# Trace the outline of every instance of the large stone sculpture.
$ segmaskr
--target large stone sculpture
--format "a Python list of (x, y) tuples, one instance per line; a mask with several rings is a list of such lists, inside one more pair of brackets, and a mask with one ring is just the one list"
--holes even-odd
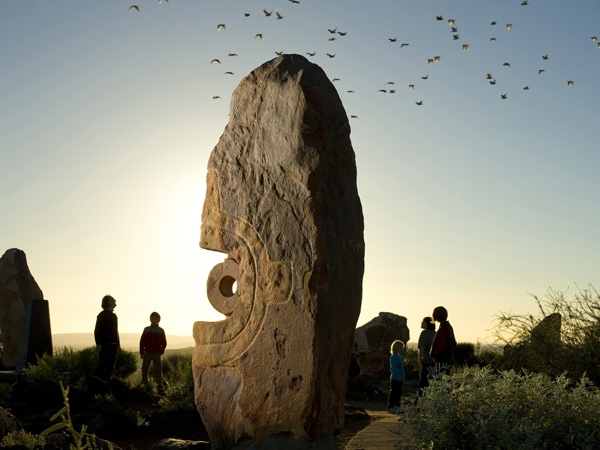
[(2, 357), (2, 366), (12, 367), (17, 365), (23, 330), (26, 320), (27, 303), (34, 299), (43, 299), (43, 294), (34, 278), (31, 274), (28, 267), (25, 253), (19, 249), (14, 248), (6, 251), (0, 259), (0, 328), (2, 332), (4, 344), (4, 351)]
[(213, 269), (206, 284), (211, 305), (228, 317), (220, 322), (196, 322), (194, 328), (195, 348), (193, 358), (196, 403), (214, 448), (335, 448), (334, 436), (343, 426), (346, 381), (356, 323), (360, 311), (364, 262), (363, 216), (356, 184), (356, 167), (348, 120), (335, 88), (322, 70), (299, 55), (284, 55), (259, 67), (242, 80), (232, 96), (229, 122), (208, 162), (207, 189), (203, 210), (200, 247), (228, 254), (224, 262)]

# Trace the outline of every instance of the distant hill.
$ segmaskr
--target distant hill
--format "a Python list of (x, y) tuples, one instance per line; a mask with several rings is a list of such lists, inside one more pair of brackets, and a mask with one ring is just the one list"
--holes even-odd
[[(54, 349), (66, 347), (70, 347), (78, 349), (95, 346), (93, 333), (65, 333), (61, 334), (52, 334), (52, 343)], [(192, 336), (185, 336), (171, 335), (167, 334), (167, 350), (171, 350), (194, 347), (195, 343)], [(135, 333), (120, 333), (121, 348), (133, 351), (138, 351), (141, 334)]]

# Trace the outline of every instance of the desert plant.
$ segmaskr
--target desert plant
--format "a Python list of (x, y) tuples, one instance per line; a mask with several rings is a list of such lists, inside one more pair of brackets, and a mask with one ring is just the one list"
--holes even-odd
[[(70, 445), (70, 449), (79, 450), (86, 450), (89, 448), (97, 448), (96, 437), (93, 435), (86, 435), (87, 426), (82, 424), (81, 431), (77, 431), (75, 428), (71, 418), (70, 407), (68, 396), (69, 390), (68, 385), (66, 389), (60, 381), (60, 386), (63, 398), (64, 407), (52, 416), (50, 421), (54, 421), (60, 418), (61, 420), (40, 433), (40, 436), (43, 437), (57, 431), (64, 430), (70, 435), (74, 443)], [(108, 448), (112, 448), (110, 444)]]
[(192, 369), (192, 359), (191, 355), (173, 354), (163, 358), (163, 370), (164, 378), (168, 385), (165, 396), (161, 400), (161, 405), (167, 409), (175, 409), (195, 411), (194, 394), (194, 383)]
[(30, 450), (37, 448), (44, 447), (46, 441), (44, 437), (37, 435), (35, 435), (23, 430), (18, 430), (16, 431), (12, 431), (6, 434), (0, 442), (0, 447), (3, 448), (17, 447), (18, 448), (26, 448)]
[[(598, 349), (600, 345), (600, 293), (590, 284), (586, 289), (578, 288), (572, 299), (568, 299), (566, 293), (549, 289), (544, 299), (532, 294), (538, 308), (540, 315), (520, 315), (502, 312), (497, 316), (494, 331), (497, 341), (507, 344), (505, 355), (500, 362), (502, 369), (512, 368), (516, 369), (525, 368), (529, 370), (544, 372), (555, 376), (565, 372), (571, 377), (577, 379), (585, 375), (596, 384), (600, 384), (600, 353)], [(541, 322), (553, 318), (558, 322), (554, 327), (543, 328), (538, 326)], [(560, 329), (558, 336), (540, 336), (540, 332), (555, 333), (554, 328)]]
[(465, 449), (494, 449), (498, 448), (523, 449), (547, 448), (560, 449), (592, 449), (600, 447), (600, 415), (596, 406), (600, 400), (600, 391), (585, 377), (575, 384), (563, 375), (554, 379), (544, 374), (528, 373), (522, 374), (512, 371), (497, 373), (487, 368), (466, 368), (442, 379), (432, 380), (419, 402), (418, 410), (409, 411), (405, 416), (421, 445), (434, 449), (460, 448)]
[[(56, 382), (61, 381), (67, 385), (82, 385), (86, 376), (93, 374), (97, 365), (98, 357), (95, 347), (89, 347), (84, 349), (76, 350), (71, 347), (63, 347), (55, 351), (53, 355), (44, 354), (38, 357), (35, 364), (28, 364), (23, 371), (23, 376), (26, 381), (41, 381)], [(125, 378), (134, 373), (137, 368), (137, 356), (132, 352), (127, 350), (123, 350), (118, 353), (114, 375), (119, 378)]]

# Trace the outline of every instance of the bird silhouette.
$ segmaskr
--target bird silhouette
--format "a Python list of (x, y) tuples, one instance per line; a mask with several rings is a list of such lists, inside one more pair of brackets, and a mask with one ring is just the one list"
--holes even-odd
[(460, 35), (458, 34), (454, 34), (453, 36), (453, 40), (457, 40), (460, 39)]
[(273, 11), (270, 12), (268, 11), (264, 8), (262, 10), (266, 17), (268, 17), (272, 15)]
[(592, 36), (591, 39), (593, 41), (598, 41), (598, 37), (596, 36)]
[(490, 85), (494, 85), (498, 83), (497, 82), (495, 79), (491, 79), (488, 81)]
[(434, 56), (434, 62), (440, 62), (441, 60), (441, 56)]
[(468, 44), (464, 44), (463, 46), (462, 44), (462, 50), (467, 51), (469, 49), (469, 45)]
[(315, 56), (317, 52), (316, 51), (314, 52), (306, 52), (307, 55), (313, 57), (311, 56)]
[(434, 63), (434, 59), (428, 59), (427, 61), (428, 65), (430, 65)]
[(214, 96), (212, 97), (214, 101), (214, 99), (219, 99), (222, 97), (218, 96)]
[(387, 93), (387, 90), (383, 89), (379, 89), (379, 90), (376, 91), (378, 92)]
[(420, 106), (423, 105), (423, 101), (421, 99), (420, 101), (416, 101), (415, 104)]
[(453, 33), (457, 33), (458, 31), (458, 27), (451, 27), (451, 32)]
[(255, 35), (255, 39), (257, 38), (261, 40), (264, 40), (263, 34), (261, 33), (259, 33)]
[(434, 18), (439, 21), (443, 21), (444, 19), (443, 15), (439, 15)]
[(454, 19), (450, 19), (446, 22), (451, 26), (456, 24), (454, 23), (456, 23)]
[(512, 24), (507, 24), (506, 27), (507, 30), (511, 30), (513, 26)]
[(337, 32), (337, 27), (332, 29), (327, 29), (329, 33), (334, 34)]
[(228, 57), (232, 57), (239, 56), (235, 53), (230, 53), (229, 52)]
[(358, 116), (356, 115), (351, 115), (350, 117), (354, 119), (358, 119)]
[(420, 77), (424, 80), (428, 79), (429, 75), (425, 75), (427, 76), (422, 76)]
[(394, 85), (396, 83), (392, 81), (388, 81), (386, 84), (390, 85)]
[(524, 85), (523, 90), (529, 90), (529, 86), (525, 86)]
[(570, 80), (568, 81), (567, 82), (567, 86), (572, 86), (574, 85), (574, 81)]
[(527, 6), (528, 4), (528, 0), (523, 0), (521, 4), (521, 6)]
[(501, 94), (501, 99), (507, 99), (507, 93), (503, 93), (505, 94)]
[(340, 81), (340, 79), (338, 78), (333, 78), (331, 81), (333, 82)]
[(339, 31), (336, 33), (340, 36), (346, 36), (347, 34), (347, 32), (343, 32)]
[(543, 61), (544, 60), (548, 60), (549, 58), (549, 56), (547, 52), (546, 54), (542, 56)]
[(390, 95), (391, 94), (394, 94), (396, 92), (393, 88), (392, 90), (389, 90)]
[(496, 38), (494, 37), (492, 37), (488, 40), (492, 41), (496, 41)]
[(502, 64), (504, 65), (503, 66), (509, 67), (510, 68), (511, 67), (510, 63), (506, 62)]
[(283, 19), (284, 17), (284, 15), (283, 17), (277, 9), (275, 11), (277, 18), (278, 19)]
[(279, 56), (283, 55), (284, 52), (282, 51), (275, 51), (275, 54)]
[(392, 42), (392, 43), (397, 41), (397, 38), (388, 38), (389, 41)]
[(226, 71), (227, 72), (223, 72), (225, 73), (223, 74), (234, 75), (234, 73), (230, 71)]
[(296, 4), (300, 4), (300, 1), (296, 0), (289, 0), (291, 3)]
[(328, 42), (331, 43), (335, 41), (337, 39), (334, 37), (332, 37), (328, 39)]
[(326, 54), (329, 58), (333, 58), (337, 55), (336, 54), (332, 54), (326, 53)]
[(136, 10), (138, 13), (141, 12), (139, 6), (137, 5), (132, 5), (128, 8), (128, 12), (132, 10)]
[(407, 43), (402, 43), (400, 46), (400, 48), (402, 48), (406, 46), (408, 46), (411, 44)]
[(493, 75), (492, 72), (487, 72), (486, 77), (486, 79), (493, 79)]
[(408, 85), (409, 89), (414, 90), (415, 86), (414, 84), (410, 84)]
[(347, 93), (355, 93), (355, 91), (351, 90), (347, 90)]
[(250, 13), (244, 13), (245, 18), (246, 17), (248, 17), (252, 14)]
[(544, 71), (545, 73), (545, 69), (539, 69), (538, 71), (538, 75), (543, 73)]
[(226, 30), (226, 25), (224, 24), (218, 24), (217, 27), (217, 31), (224, 30)]
[(220, 60), (215, 58), (216, 59), (212, 59), (211, 62), (211, 64), (215, 62), (221, 64), (221, 61)]
[(494, 26), (495, 25), (498, 23), (496, 21), (492, 21), (491, 23), (490, 21), (490, 25)]

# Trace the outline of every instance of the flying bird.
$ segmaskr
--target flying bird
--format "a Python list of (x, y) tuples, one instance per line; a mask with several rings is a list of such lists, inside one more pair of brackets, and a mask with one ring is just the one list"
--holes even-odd
[(316, 51), (314, 52), (306, 52), (307, 55), (313, 57), (311, 56), (315, 56), (317, 52)]
[(392, 43), (397, 41), (397, 38), (388, 38), (389, 41), (392, 42)]
[(415, 102), (417, 106), (418, 105), (423, 105), (423, 101), (422, 100), (420, 101)]
[(527, 6), (528, 4), (528, 0), (523, 0), (521, 4), (521, 6)]
[(510, 68), (511, 67), (510, 63), (506, 62), (502, 64), (504, 65), (503, 66), (509, 67)]
[(460, 35), (458, 34), (454, 34), (453, 36), (453, 40), (457, 40), (460, 39)]
[(300, 1), (296, 0), (289, 0), (291, 3), (296, 4), (300, 4)]
[(511, 30), (513, 25), (511, 24), (507, 24), (506, 27), (507, 30)]
[(505, 94), (501, 94), (501, 99), (507, 99), (507, 93), (503, 93)]
[(248, 17), (252, 14), (248, 13), (244, 13), (245, 18), (246, 17)]
[(439, 21), (443, 21), (444, 19), (443, 15), (439, 15), (434, 18)]
[(593, 41), (598, 41), (598, 37), (596, 36), (592, 36), (591, 39)]
[(328, 39), (328, 42), (331, 43), (335, 41), (337, 39), (334, 37), (332, 37)]
[(284, 17), (284, 15), (283, 17), (277, 9), (275, 11), (277, 18), (278, 19), (283, 19)]
[(337, 27), (332, 29), (327, 29), (329, 33), (334, 34), (337, 32)]
[(406, 46), (408, 46), (411, 44), (407, 43), (402, 43), (400, 46), (400, 48), (402, 48)]
[(454, 19), (449, 19), (448, 21), (448, 25), (455, 25), (455, 23), (456, 23)]
[(217, 31), (224, 30), (226, 30), (226, 25), (224, 24), (218, 24), (217, 27)]
[(428, 59), (427, 61), (428, 65), (430, 65), (434, 63), (434, 59)]
[(524, 85), (523, 90), (529, 90), (529, 86), (525, 86)]
[(420, 77), (424, 80), (428, 79), (429, 76), (427, 75), (425, 76)]
[(414, 84), (410, 84), (408, 85), (409, 89), (414, 90), (415, 86)]
[(547, 60), (549, 59), (549, 56), (546, 52), (546, 54), (542, 56), (542, 59)]
[(219, 99), (222, 97), (218, 96), (214, 96), (212, 97), (214, 101), (214, 99)]
[(496, 38), (494, 37), (492, 37), (488, 40), (492, 41), (496, 41)]
[(389, 93), (392, 94), (396, 92), (396, 91), (392, 89), (393, 90), (389, 90)]
[(387, 90), (383, 89), (379, 89), (379, 90), (376, 91), (378, 92), (387, 93)]
[(326, 53), (326, 54), (329, 58), (333, 58), (337, 55), (336, 54), (332, 54)]
[(351, 90), (347, 90), (347, 93), (355, 93), (355, 91)]
[(135, 5), (131, 5), (128, 9), (128, 12), (132, 10), (133, 9), (134, 9), (138, 12), (140, 12), (140, 10), (139, 6)]
[(211, 64), (215, 62), (221, 64), (221, 61), (220, 60), (215, 58), (216, 59), (212, 59), (211, 62)]
[(469, 45), (468, 44), (464, 44), (463, 46), (462, 44), (462, 50), (467, 51), (469, 49)]
[(339, 31), (336, 33), (341, 36), (346, 36), (347, 34), (347, 32), (343, 32)]
[(270, 12), (268, 11), (264, 8), (262, 8), (262, 10), (266, 17), (268, 17), (272, 15), (273, 11)]
[(486, 80), (487, 78), (488, 80), (493, 79), (493, 75), (492, 72), (487, 72), (486, 76)]
[(490, 25), (494, 26), (495, 25), (498, 23), (496, 21), (492, 21), (491, 23), (490, 21)]
[(229, 52), (228, 57), (232, 57), (239, 56), (235, 53), (230, 53)]
[(390, 85), (394, 85), (396, 83), (392, 81), (388, 81), (386, 84)]
[(434, 56), (434, 62), (440, 62), (441, 58), (440, 56)]
[(546, 69), (539, 69), (538, 71), (538, 75), (546, 71), (544, 70)]
[(498, 83), (497, 82), (495, 79), (491, 79), (488, 81), (490, 85), (494, 85)]
[(458, 31), (458, 27), (451, 27), (451, 32), (453, 33), (457, 33)]
[(334, 78), (331, 80), (332, 82), (339, 81), (341, 80), (338, 78)]
[(275, 53), (276, 55), (280, 56), (285, 52), (281, 51), (275, 51)]
[(234, 73), (230, 71), (226, 71), (228, 72), (224, 72), (224, 74), (233, 75), (234, 75)]
[(574, 81), (569, 80), (568, 82), (567, 80), (567, 86), (572, 86), (574, 85)]
[(263, 34), (259, 33), (255, 35), (255, 39), (257, 38), (261, 40), (264, 40)]
[(349, 117), (356, 119), (358, 119), (358, 116), (356, 115), (352, 115)]

